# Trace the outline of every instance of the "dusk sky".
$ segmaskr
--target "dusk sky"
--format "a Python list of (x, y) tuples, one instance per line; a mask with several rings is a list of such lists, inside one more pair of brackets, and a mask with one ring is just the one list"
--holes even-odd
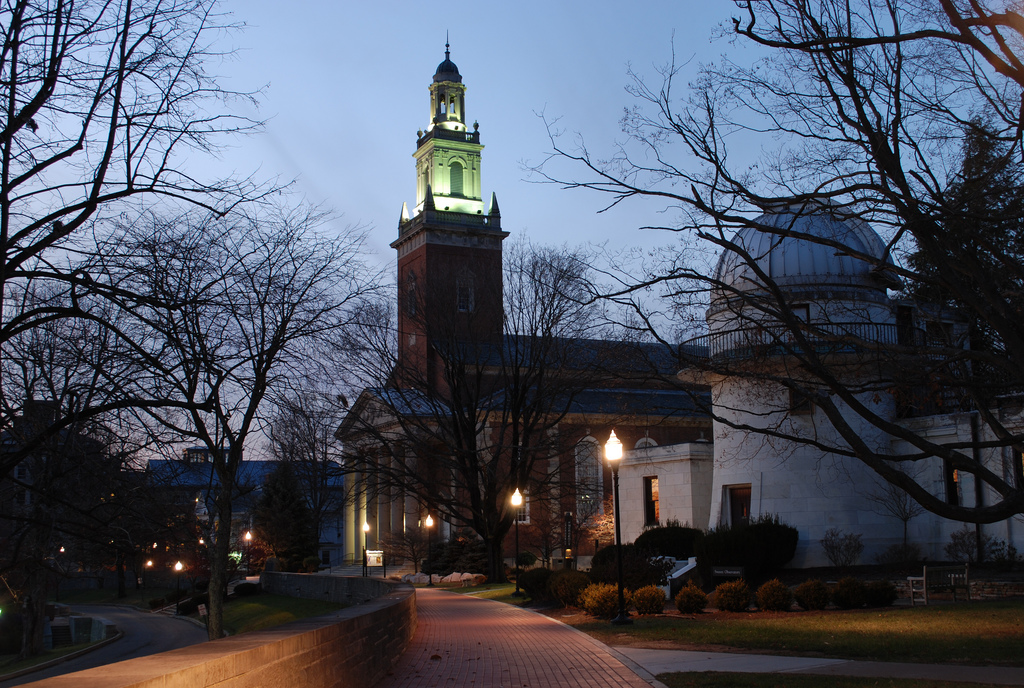
[(732, 3), (663, 1), (629, 4), (601, 1), (434, 4), (383, 1), (358, 3), (309, 0), (226, 0), (223, 7), (247, 28), (224, 39), (238, 51), (228, 64), (212, 67), (227, 77), (226, 86), (239, 89), (265, 88), (264, 102), (255, 116), (269, 120), (264, 132), (243, 140), (223, 155), (222, 162), (240, 173), (256, 170), (261, 178), (295, 179), (298, 194), (337, 213), (336, 226), (355, 224), (371, 227), (371, 246), (386, 265), (395, 259), (388, 243), (396, 237), (402, 202), (415, 203), (414, 151), (417, 131), (429, 125), (429, 83), (444, 54), (446, 33), (467, 90), (467, 117), (480, 123), (484, 198), (496, 191), (504, 230), (527, 233), (534, 242), (554, 245), (607, 242), (610, 247), (671, 243), (671, 235), (637, 231), (643, 223), (672, 221), (655, 202), (636, 202), (598, 216), (604, 197), (585, 191), (570, 191), (531, 182), (524, 164), (540, 162), (550, 148), (541, 112), (569, 137), (578, 132), (596, 156), (609, 153), (614, 142), (623, 138), (619, 125), (623, 110), (635, 102), (626, 91), (629, 67), (659, 84), (657, 68), (670, 61), (674, 42), (677, 62), (691, 61), (678, 86), (683, 86), (699, 64), (737, 50), (727, 39), (712, 40), (715, 28), (737, 11)]

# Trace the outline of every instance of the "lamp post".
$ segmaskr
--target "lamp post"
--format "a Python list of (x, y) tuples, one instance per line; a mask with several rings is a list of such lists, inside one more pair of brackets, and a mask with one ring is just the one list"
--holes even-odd
[(364, 520), (364, 523), (362, 527), (364, 534), (363, 561), (363, 570), (362, 574), (364, 578), (368, 576), (368, 556), (367, 552), (368, 548), (368, 535), (370, 528), (368, 522)]
[(524, 597), (524, 593), (520, 590), (519, 581), (520, 576), (519, 559), (519, 510), (523, 503), (523, 499), (518, 486), (511, 498), (511, 503), (514, 509), (513, 513), (515, 521), (515, 543), (516, 585), (515, 592), (511, 595), (514, 597)]
[(619, 496), (619, 487), (618, 466), (623, 453), (622, 445), (612, 430), (609, 438), (605, 445), (605, 456), (612, 470), (613, 478), (614, 521), (616, 544), (616, 551), (618, 582), (618, 615), (610, 622), (615, 625), (623, 625), (633, 623), (625, 609), (623, 586), (623, 572)]
[(250, 576), (251, 570), (250, 549), (252, 537), (252, 532), (247, 530), (244, 535), (245, 549), (245, 563), (246, 577)]
[(145, 560), (141, 573), (141, 584), (140, 603), (145, 601), (146, 575), (146, 571), (153, 567), (153, 559)]
[(176, 616), (180, 614), (180, 583), (181, 573), (184, 567), (184, 566), (180, 560), (175, 563), (174, 568), (177, 575), (176, 578), (176, 605), (175, 614)]
[(428, 574), (428, 587), (433, 587), (432, 556), (432, 528), (434, 524), (432, 517), (428, 514), (425, 521), (425, 525), (428, 530), (428, 548), (427, 559), (430, 564), (431, 571)]

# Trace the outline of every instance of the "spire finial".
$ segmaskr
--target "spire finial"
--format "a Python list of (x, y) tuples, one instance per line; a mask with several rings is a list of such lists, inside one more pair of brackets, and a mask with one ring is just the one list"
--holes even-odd
[(447, 61), (450, 57), (450, 52), (449, 47), (450, 49), (449, 40), (449, 33), (446, 29), (446, 45), (445, 43), (446, 51), (446, 59)]

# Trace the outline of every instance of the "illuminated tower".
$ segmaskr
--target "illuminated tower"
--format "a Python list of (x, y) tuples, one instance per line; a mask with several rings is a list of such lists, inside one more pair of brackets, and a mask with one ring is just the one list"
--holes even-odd
[(417, 180), (414, 213), (410, 218), (407, 204), (403, 204), (398, 237), (391, 245), (398, 253), (399, 317), (399, 376), (413, 383), (412, 377), (434, 379), (430, 341), (499, 341), (502, 330), (502, 241), (508, 234), (501, 230), (497, 199), (492, 195), (489, 209), (484, 207), (481, 184), (481, 138), (475, 122), (471, 132), (466, 123), (466, 88), (446, 44), (445, 59), (438, 67), (430, 87), (430, 122), (426, 130), (419, 131), (415, 156)]

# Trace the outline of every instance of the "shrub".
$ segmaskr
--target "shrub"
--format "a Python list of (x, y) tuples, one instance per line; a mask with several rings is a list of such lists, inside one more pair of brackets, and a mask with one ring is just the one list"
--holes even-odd
[(523, 572), (519, 577), (519, 586), (532, 600), (544, 600), (548, 599), (547, 586), (549, 580), (553, 573), (550, 569), (544, 568), (536, 568)]
[(649, 614), (658, 614), (662, 613), (665, 603), (665, 595), (663, 590), (657, 586), (652, 585), (643, 587), (632, 592), (632, 601), (638, 613), (642, 615)]
[[(652, 556), (648, 551), (640, 549), (632, 545), (623, 546), (623, 558), (624, 588), (637, 589), (650, 585), (666, 585), (667, 575), (672, 567), (672, 561)], [(617, 583), (618, 571), (614, 547), (606, 547), (599, 551), (592, 561), (590, 576), (594, 582)]]
[(244, 582), (235, 585), (233, 592), (236, 597), (246, 597), (256, 595), (262, 591), (260, 583)]
[(566, 607), (572, 607), (579, 606), (579, 596), (592, 582), (589, 576), (584, 572), (573, 570), (560, 570), (552, 573), (548, 580), (547, 587), (548, 597), (558, 601)]
[(202, 594), (193, 596), (187, 599), (180, 601), (177, 606), (178, 612), (182, 615), (190, 615), (196, 613), (200, 604), (208, 606), (209, 604), (209, 596), (206, 592)]
[(828, 605), (830, 597), (829, 591), (827, 585), (819, 579), (810, 579), (798, 585), (794, 593), (794, 597), (798, 605), (805, 610), (820, 610), (825, 609)]
[(749, 588), (743, 579), (738, 579), (723, 583), (717, 586), (715, 590), (715, 604), (717, 608), (723, 611), (741, 612), (746, 610), (750, 603), (751, 597)]
[(537, 562), (538, 558), (533, 552), (527, 551), (521, 551), (516, 558), (516, 561), (519, 567), (526, 568), (533, 566)]
[(697, 541), (695, 547), (701, 572), (705, 580), (710, 579), (712, 566), (742, 566), (745, 570), (745, 579), (753, 581), (760, 581), (773, 575), (794, 557), (799, 535), (796, 529), (780, 522), (777, 516), (766, 514), (748, 525), (722, 526), (706, 531)]
[(859, 609), (865, 605), (866, 597), (865, 585), (861, 580), (851, 577), (845, 577), (840, 579), (832, 592), (832, 599), (836, 606), (842, 609)]
[(865, 590), (865, 599), (867, 607), (887, 607), (892, 605), (898, 597), (898, 593), (894, 584), (887, 580), (877, 580), (866, 583)]
[(834, 567), (845, 568), (851, 566), (855, 563), (863, 551), (864, 547), (860, 534), (846, 533), (836, 528), (829, 528), (820, 543), (827, 557)]
[(683, 587), (676, 596), (674, 601), (677, 609), (682, 613), (687, 614), (694, 614), (702, 612), (708, 606), (708, 597), (706, 593), (694, 584), (693, 580), (689, 580), (686, 586)]
[[(580, 602), (585, 611), (593, 616), (601, 618), (612, 618), (618, 613), (618, 593), (617, 586), (606, 583), (594, 583), (586, 588), (580, 595)], [(625, 606), (630, 605), (630, 595), (628, 590), (623, 590)]]
[(892, 566), (901, 566), (918, 562), (922, 560), (922, 553), (920, 547), (913, 543), (908, 543), (904, 544), (895, 544), (888, 547), (881, 553), (876, 556), (876, 562), (883, 565)]
[(1004, 540), (993, 540), (990, 550), (991, 559), (998, 567), (1007, 570), (1012, 570), (1015, 564), (1020, 561), (1020, 557), (1016, 548), (1013, 544), (1009, 544)]
[(645, 550), (655, 555), (671, 557), (682, 560), (694, 556), (696, 539), (701, 535), (701, 530), (675, 525), (668, 525), (649, 529), (636, 538), (634, 545), (639, 549)]
[(320, 558), (316, 556), (307, 556), (302, 561), (302, 570), (309, 573), (316, 573), (319, 569), (321, 562)]
[[(978, 543), (976, 530), (965, 523), (961, 529), (952, 533), (950, 537), (950, 541), (945, 547), (945, 553), (951, 560), (966, 563), (975, 563), (978, 553)], [(993, 537), (982, 534), (981, 548), (983, 558), (991, 551), (993, 543)]]
[(13, 611), (9, 606), (0, 615), (0, 655), (17, 655), (21, 649), (23, 628), (21, 613)]
[(756, 594), (757, 603), (759, 608), (764, 611), (789, 611), (792, 605), (793, 595), (790, 588), (777, 579), (773, 579), (763, 584), (757, 589)]

